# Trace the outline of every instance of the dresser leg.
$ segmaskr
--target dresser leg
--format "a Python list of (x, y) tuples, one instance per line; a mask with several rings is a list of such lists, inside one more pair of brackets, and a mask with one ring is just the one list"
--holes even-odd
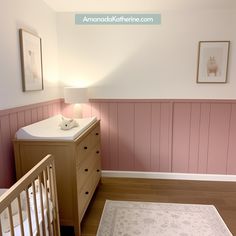
[(74, 225), (74, 230), (75, 236), (81, 236), (81, 230), (80, 225), (76, 225), (75, 227)]

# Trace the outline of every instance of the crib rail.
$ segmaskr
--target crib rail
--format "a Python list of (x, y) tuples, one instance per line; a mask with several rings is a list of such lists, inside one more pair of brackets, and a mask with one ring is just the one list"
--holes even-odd
[[(38, 236), (48, 236), (46, 235), (60, 236), (59, 219), (57, 195), (56, 182), (54, 158), (50, 155), (48, 155), (42, 160), (20, 179), (8, 190), (4, 194), (0, 196), (0, 236), (10, 235), (11, 236), (19, 235), (26, 236), (30, 235), (31, 236), (37, 235)], [(8, 221), (4, 223), (5, 230), (3, 230), (3, 219), (4, 215)], [(16, 226), (18, 226), (17, 230), (18, 230), (16, 234)]]

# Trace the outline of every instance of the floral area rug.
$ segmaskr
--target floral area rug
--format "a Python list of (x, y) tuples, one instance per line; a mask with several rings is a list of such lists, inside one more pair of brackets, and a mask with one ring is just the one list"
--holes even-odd
[(163, 203), (137, 202), (127, 201), (115, 201), (107, 200), (103, 212), (97, 234), (97, 236), (232, 236), (231, 232), (230, 232), (216, 209), (213, 205), (199, 205), (185, 204)]

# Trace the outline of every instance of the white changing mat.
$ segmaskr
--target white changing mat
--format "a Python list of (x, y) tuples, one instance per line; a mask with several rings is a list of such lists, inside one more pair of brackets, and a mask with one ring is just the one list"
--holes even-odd
[(69, 130), (61, 130), (58, 124), (62, 121), (61, 120), (62, 115), (57, 115), (41, 121), (40, 121), (24, 127), (20, 128), (16, 133), (16, 139), (23, 140), (73, 140), (76, 138), (90, 126), (97, 121), (96, 117), (85, 118), (81, 119), (76, 119), (79, 125), (78, 127), (75, 127)]

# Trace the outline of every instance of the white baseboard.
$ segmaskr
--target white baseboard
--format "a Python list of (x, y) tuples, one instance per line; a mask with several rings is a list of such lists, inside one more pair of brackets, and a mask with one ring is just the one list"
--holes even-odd
[(126, 178), (134, 178), (155, 179), (162, 179), (183, 180), (188, 180), (209, 181), (219, 181), (236, 182), (236, 175), (227, 175), (207, 174), (199, 174), (181, 173), (177, 173), (157, 172), (147, 172), (127, 171), (111, 171), (103, 170), (102, 173), (102, 177)]

